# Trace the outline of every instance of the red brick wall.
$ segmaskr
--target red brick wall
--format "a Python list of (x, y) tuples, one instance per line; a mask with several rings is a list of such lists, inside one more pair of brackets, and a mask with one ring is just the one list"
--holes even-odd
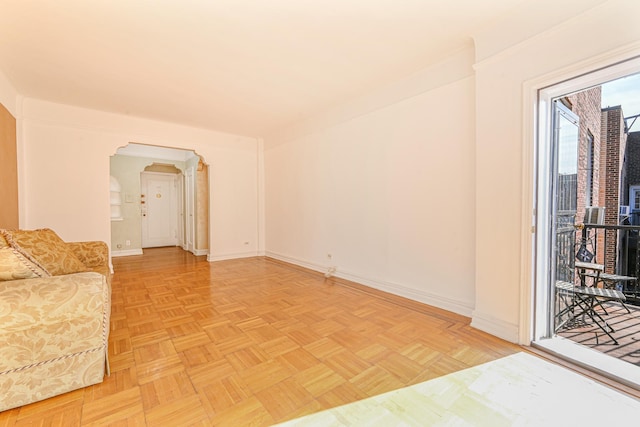
[(571, 105), (570, 108), (579, 118), (579, 135), (577, 209), (577, 222), (582, 222), (587, 204), (586, 198), (587, 192), (587, 175), (589, 172), (588, 157), (588, 146), (587, 141), (589, 133), (593, 136), (593, 162), (592, 199), (591, 206), (604, 206), (600, 202), (600, 191), (599, 193), (600, 181), (598, 178), (600, 174), (601, 120), (601, 89), (599, 86), (567, 97)]
[[(596, 87), (567, 97), (568, 106), (579, 118), (578, 174), (577, 181), (577, 200), (576, 223), (583, 223), (586, 206), (604, 206), (603, 199), (600, 194), (601, 142), (601, 87)], [(595, 247), (599, 248), (596, 252), (597, 262), (604, 262), (604, 252), (600, 249), (603, 242), (597, 242)], [(588, 164), (589, 155), (588, 138), (589, 133), (593, 136), (592, 165)], [(587, 175), (592, 173), (591, 204), (587, 200), (587, 188), (588, 180)], [(580, 241), (583, 235), (579, 230), (576, 235), (576, 242)]]
[[(621, 106), (607, 108), (602, 110), (601, 138), (603, 142), (603, 148), (600, 160), (600, 200), (604, 200), (604, 204), (606, 208), (605, 224), (618, 224), (618, 206), (624, 202), (624, 196), (620, 194), (620, 183), (624, 161), (624, 155), (626, 148), (626, 138), (623, 113)], [(614, 274), (617, 252), (617, 232), (609, 231), (606, 236), (605, 261), (605, 270)]]

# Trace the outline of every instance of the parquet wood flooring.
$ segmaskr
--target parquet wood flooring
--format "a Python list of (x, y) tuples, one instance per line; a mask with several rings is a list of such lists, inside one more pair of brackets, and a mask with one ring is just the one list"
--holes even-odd
[(521, 348), (469, 327), (468, 318), (338, 279), (326, 279), (322, 274), (263, 257), (209, 263), (178, 248), (146, 249), (144, 255), (114, 259), (111, 329), (109, 351), (111, 374), (103, 383), (22, 407), (0, 413), (0, 426), (44, 425), (253, 426), (269, 425), (427, 380), (518, 352)]

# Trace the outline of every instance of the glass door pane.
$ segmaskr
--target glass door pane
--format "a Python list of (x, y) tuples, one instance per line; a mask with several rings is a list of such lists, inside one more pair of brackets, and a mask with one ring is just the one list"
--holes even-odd
[(573, 299), (572, 290), (575, 280), (576, 217), (577, 207), (578, 175), (578, 154), (579, 138), (578, 117), (564, 106), (560, 101), (556, 100), (554, 104), (554, 128), (553, 149), (554, 157), (552, 173), (553, 191), (552, 199), (554, 204), (552, 211), (552, 234), (551, 238), (552, 246), (551, 254), (552, 258), (549, 284), (555, 289), (549, 294), (553, 299), (548, 306), (554, 307), (550, 323), (554, 328), (554, 332), (565, 323), (573, 320), (573, 313), (571, 309), (571, 303)]

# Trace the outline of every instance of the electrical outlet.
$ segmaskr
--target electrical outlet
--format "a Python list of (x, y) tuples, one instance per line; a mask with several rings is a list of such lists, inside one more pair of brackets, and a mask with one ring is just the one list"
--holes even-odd
[(332, 254), (331, 253), (327, 253), (327, 258), (331, 260), (332, 258)]
[(125, 243), (126, 246), (130, 246), (131, 245), (131, 241), (130, 240), (126, 240)]

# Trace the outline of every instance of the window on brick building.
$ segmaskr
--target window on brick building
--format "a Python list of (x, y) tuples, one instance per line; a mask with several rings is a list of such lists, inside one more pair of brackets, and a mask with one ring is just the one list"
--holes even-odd
[(640, 186), (631, 186), (630, 189), (630, 199), (631, 209), (634, 211), (639, 211), (640, 209)]

